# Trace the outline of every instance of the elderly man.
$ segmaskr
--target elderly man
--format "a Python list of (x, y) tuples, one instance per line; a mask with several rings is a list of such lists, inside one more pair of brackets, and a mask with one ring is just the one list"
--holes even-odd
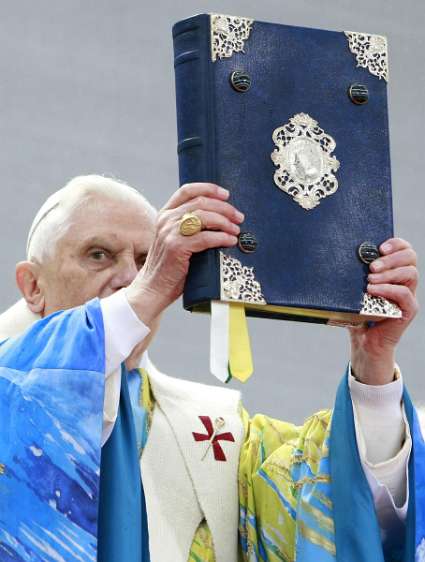
[[(162, 311), (182, 293), (191, 254), (210, 248), (235, 245), (243, 217), (228, 201), (229, 191), (208, 183), (188, 184), (177, 191), (158, 215), (140, 193), (116, 181), (98, 176), (77, 177), (47, 200), (35, 218), (28, 237), (27, 260), (17, 265), (16, 279), (24, 300), (1, 316), (0, 332), (5, 339), (0, 350), (0, 560), (95, 560), (111, 562), (214, 562), (295, 560), (299, 562), (401, 559), (407, 523), (405, 561), (414, 561), (414, 548), (425, 548), (418, 531), (416, 503), (421, 499), (415, 487), (418, 472), (411, 459), (421, 458), (421, 443), (409, 457), (416, 422), (407, 394), (401, 407), (402, 379), (393, 358), (397, 343), (416, 313), (417, 257), (408, 243), (395, 237), (381, 246), (383, 257), (372, 264), (368, 292), (393, 300), (403, 310), (403, 319), (383, 321), (374, 327), (351, 329), (351, 363), (339, 391), (335, 412), (321, 411), (299, 427), (258, 415), (249, 420), (236, 391), (173, 379), (158, 372), (145, 352), (156, 331)], [(190, 238), (179, 235), (179, 223), (185, 212), (196, 212), (206, 229)]]

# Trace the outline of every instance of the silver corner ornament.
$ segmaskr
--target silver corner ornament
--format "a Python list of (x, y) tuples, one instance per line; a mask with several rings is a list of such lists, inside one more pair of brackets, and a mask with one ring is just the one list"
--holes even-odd
[(402, 318), (402, 312), (400, 308), (395, 304), (388, 300), (382, 297), (378, 296), (373, 296), (367, 293), (364, 293), (360, 312), (361, 316), (362, 315), (393, 318)]
[(387, 82), (389, 73), (388, 66), (388, 51), (387, 40), (384, 36), (361, 33), (356, 32), (346, 31), (345, 34), (348, 39), (350, 52), (354, 54), (357, 62), (357, 66), (367, 69), (370, 73)]
[(214, 63), (218, 59), (228, 58), (232, 56), (234, 52), (244, 52), (244, 44), (250, 34), (254, 20), (246, 18), (219, 14), (210, 14), (211, 59)]
[(221, 300), (226, 301), (236, 301), (255, 304), (267, 304), (262, 292), (260, 283), (255, 279), (254, 268), (245, 266), (237, 259), (220, 252), (220, 272)]
[(341, 164), (332, 153), (336, 146), (335, 140), (323, 130), (313, 118), (303, 112), (290, 117), (289, 122), (273, 131), (272, 137), (276, 147), (270, 157), (277, 168), (274, 175), (274, 181), (277, 187), (289, 195), (305, 210), (310, 210), (319, 205), (320, 200), (336, 192), (338, 188), (338, 181), (334, 174)]

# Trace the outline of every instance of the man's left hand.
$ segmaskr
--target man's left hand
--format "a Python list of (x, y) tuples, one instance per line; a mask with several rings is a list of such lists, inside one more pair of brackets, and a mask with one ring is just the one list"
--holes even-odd
[(377, 385), (387, 384), (394, 379), (395, 356), (395, 349), (402, 335), (417, 314), (418, 308), (416, 293), (418, 281), (417, 258), (416, 253), (408, 242), (399, 238), (392, 238), (383, 243), (380, 247), (381, 257), (370, 264), (367, 291), (371, 296), (380, 296), (389, 300), (398, 305), (402, 312), (402, 318), (377, 321), (373, 326), (368, 327), (362, 326), (349, 328), (351, 343), (351, 364), (353, 373), (358, 380), (366, 384)]

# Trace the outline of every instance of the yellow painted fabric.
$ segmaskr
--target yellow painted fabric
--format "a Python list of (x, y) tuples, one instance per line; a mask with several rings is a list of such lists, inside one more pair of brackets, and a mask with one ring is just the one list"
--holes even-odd
[[(258, 414), (251, 419), (245, 410), (241, 409), (245, 433), (245, 439), (240, 454), (239, 477), (239, 493), (240, 513), (238, 562), (296, 562), (296, 538), (298, 533), (331, 555), (336, 547), (328, 535), (333, 532), (333, 522), (329, 515), (333, 507), (328, 496), (319, 486), (329, 486), (328, 471), (321, 472), (321, 468), (328, 459), (328, 442), (331, 418), (331, 410), (321, 411), (307, 419), (303, 426), (298, 426)], [(213, 539), (207, 524), (204, 520), (197, 529), (187, 562), (215, 562)], [(309, 516), (318, 524), (311, 528), (303, 520), (298, 521), (295, 515), (299, 502), (303, 503), (303, 495), (306, 491), (314, 495), (322, 509), (312, 509), (306, 504), (306, 509), (310, 509)], [(145, 375), (140, 395), (141, 404), (147, 411), (147, 420), (151, 419), (155, 402)]]
[[(318, 494), (318, 502), (323, 501), (326, 512), (331, 508), (327, 495), (319, 490), (318, 486), (330, 484), (327, 472), (321, 473), (322, 461), (328, 457), (328, 441), (331, 417), (331, 411), (322, 411), (309, 418), (303, 426), (297, 426), (261, 415), (257, 415), (250, 420), (244, 411), (244, 419), (247, 435), (240, 457), (239, 478), (240, 524), (239, 528), (241, 556), (242, 561), (292, 562), (296, 561), (296, 542), (297, 534), (304, 531), (311, 540), (324, 543), (323, 548), (335, 549), (334, 543), (323, 534), (304, 525), (298, 518), (300, 501), (303, 497), (303, 492), (307, 487), (311, 487), (311, 493)], [(317, 513), (313, 514), (316, 523), (331, 525), (331, 519), (324, 511), (317, 509)]]
[(199, 525), (199, 526), (195, 535), (190, 552), (188, 562), (215, 562), (215, 557), (212, 538), (212, 535), (205, 520)]

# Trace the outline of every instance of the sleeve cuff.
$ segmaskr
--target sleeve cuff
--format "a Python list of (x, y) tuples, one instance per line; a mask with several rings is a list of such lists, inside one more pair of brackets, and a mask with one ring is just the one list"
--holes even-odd
[(375, 386), (362, 384), (350, 374), (349, 384), (354, 413), (356, 437), (360, 458), (362, 465), (381, 515), (384, 519), (391, 518), (397, 515), (400, 520), (405, 518), (408, 495), (407, 476), (407, 467), (411, 449), (411, 441), (409, 428), (402, 405), (403, 382), (400, 370), (397, 365), (395, 370), (396, 376), (394, 381), (385, 385)]
[(393, 381), (384, 385), (370, 385), (362, 383), (353, 376), (350, 362), (350, 369), (349, 384), (351, 395), (356, 404), (377, 408), (386, 407), (399, 409), (403, 393), (403, 381), (400, 369), (396, 363), (394, 373), (395, 377)]
[(123, 289), (110, 296), (101, 300), (101, 306), (103, 317), (105, 336), (105, 355), (106, 363), (105, 372), (107, 376), (116, 370), (122, 362), (126, 360), (136, 346), (149, 334), (150, 330), (137, 316), (128, 302), (125, 292)]
[(412, 446), (410, 431), (405, 412), (403, 407), (403, 416), (406, 426), (406, 438), (404, 443), (400, 450), (393, 458), (381, 463), (373, 464), (366, 460), (364, 450), (362, 455), (360, 452), (363, 469), (374, 497), (375, 504), (380, 515), (381, 522), (383, 527), (391, 528), (395, 516), (400, 521), (406, 521), (409, 498), (409, 479), (408, 464)]

